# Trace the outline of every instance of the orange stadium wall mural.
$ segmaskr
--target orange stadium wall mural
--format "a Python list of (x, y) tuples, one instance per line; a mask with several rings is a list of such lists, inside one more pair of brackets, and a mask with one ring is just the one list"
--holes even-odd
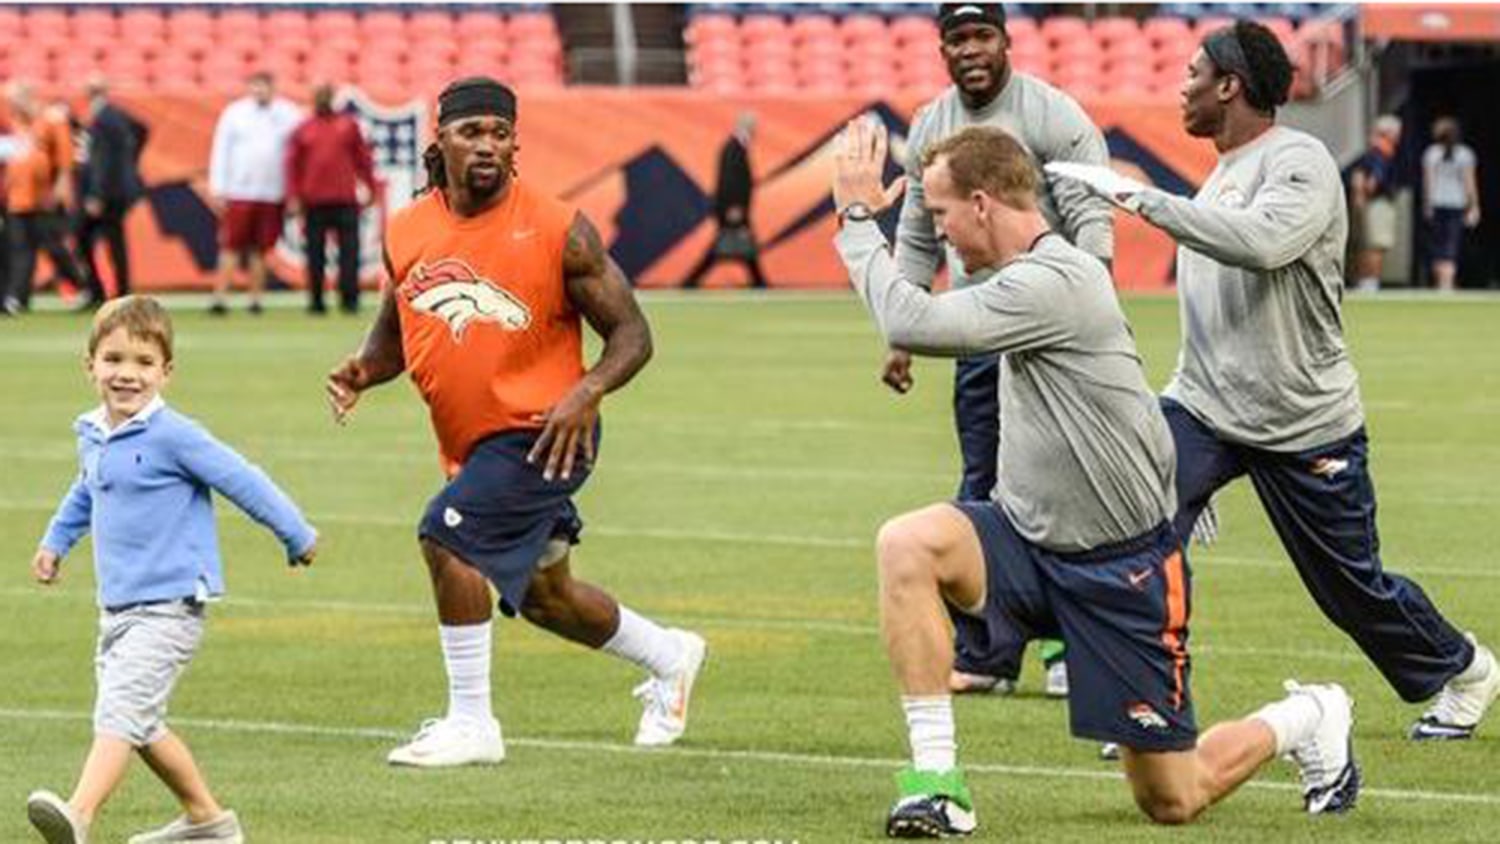
[[(617, 261), (640, 288), (668, 288), (678, 285), (714, 239), (711, 205), (719, 149), (741, 111), (754, 111), (760, 120), (751, 152), (756, 181), (752, 223), (762, 245), (762, 264), (773, 288), (838, 289), (847, 283), (831, 243), (835, 226), (828, 186), (830, 143), (844, 121), (870, 111), (888, 126), (896, 155), (904, 154), (907, 126), (920, 101), (822, 97), (726, 98), (695, 92), (648, 89), (584, 90), (521, 94), (518, 165), (521, 177), (577, 205), (594, 220)], [(152, 129), (141, 163), (149, 193), (128, 218), (130, 249), (140, 289), (198, 289), (209, 285), (217, 261), (214, 220), (205, 199), (206, 171), (215, 119), (227, 101), (206, 97), (120, 95), (120, 104)], [(1104, 132), (1117, 168), (1172, 192), (1191, 192), (1213, 166), (1212, 148), (1181, 133), (1178, 111), (1171, 103), (1109, 101), (1084, 104)], [(424, 181), (420, 152), (430, 133), (429, 105), (421, 102), (393, 105), (372, 103), (356, 91), (345, 91), (343, 106), (361, 116), (386, 186), (383, 201), (366, 214), (364, 259), (367, 283), (377, 284), (381, 271), (377, 248), (381, 217), (405, 204)], [(1115, 277), (1123, 290), (1164, 290), (1170, 287), (1175, 249), (1165, 236), (1123, 213), (1117, 217)], [(275, 275), (289, 286), (301, 286), (301, 232), (289, 224), (277, 249)], [(723, 265), (705, 279), (706, 288), (744, 285), (740, 266)]]

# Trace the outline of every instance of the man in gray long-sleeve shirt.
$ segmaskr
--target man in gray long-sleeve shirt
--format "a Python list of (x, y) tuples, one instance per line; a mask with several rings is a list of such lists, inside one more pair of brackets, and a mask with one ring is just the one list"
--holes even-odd
[[(954, 85), (917, 111), (908, 139), (905, 165), (908, 189), (896, 234), (895, 256), (905, 278), (929, 290), (940, 266), (947, 263), (954, 288), (968, 285), (972, 279), (950, 247), (942, 246), (923, 200), (921, 178), (923, 153), (929, 146), (971, 125), (997, 126), (1019, 140), (1038, 169), (1049, 161), (1066, 161), (1105, 165), (1110, 160), (1104, 137), (1077, 102), (1065, 93), (1009, 66), (1005, 10), (1001, 3), (946, 3), (939, 6), (940, 50)], [(957, 495), (960, 500), (989, 500), (996, 486), (995, 461), (999, 440), (998, 357), (992, 353), (960, 357), (955, 363), (953, 413), (964, 468)], [(1038, 207), (1051, 227), (1108, 266), (1113, 258), (1113, 209), (1109, 202), (1068, 179), (1038, 185)], [(988, 641), (981, 630), (961, 623), (956, 630), (956, 660), (950, 684), (955, 691), (1011, 691), (1020, 671), (1025, 641)], [(1055, 696), (1067, 695), (1067, 675), (1060, 642), (1043, 642), (1042, 655), (1048, 669), (1046, 691)], [(883, 380), (900, 393), (912, 387), (909, 350), (893, 348), (884, 367)]]
[(1275, 123), (1275, 108), (1287, 100), (1291, 65), (1275, 36), (1260, 25), (1243, 21), (1207, 36), (1191, 64), (1183, 93), (1184, 123), (1189, 134), (1214, 140), (1220, 161), (1194, 199), (1185, 199), (1147, 188), (1126, 203), (1180, 242), (1177, 275), (1184, 336), (1178, 368), (1162, 399), (1179, 455), (1177, 528), (1183, 531), (1214, 491), (1247, 473), (1297, 571), (1325, 615), (1353, 638), (1405, 701), (1436, 699), (1410, 730), (1411, 739), (1468, 738), (1500, 690), (1500, 671), (1491, 652), (1447, 622), (1416, 583), (1382, 569), (1358, 380), (1343, 339), (1340, 309), (1347, 220), (1342, 185), (1334, 160), (1318, 139)]
[(1159, 823), (1185, 823), (1238, 786), (1278, 754), (1288, 753), (1301, 764), (1309, 812), (1340, 811), (1352, 805), (1360, 779), (1350, 749), (1351, 701), (1338, 685), (1289, 687), (1290, 695), (1247, 718), (1215, 727), (1199, 742), (1187, 685), (1189, 583), (1171, 518), (1175, 508), (1171, 433), (1147, 381), (1105, 266), (1051, 231), (1035, 200), (1037, 174), (1021, 144), (1000, 129), (973, 126), (935, 145), (924, 156), (925, 199), (937, 226), (970, 272), (998, 267), (967, 288), (936, 296), (905, 280), (872, 216), (895, 198), (879, 181), (887, 148), (882, 126), (858, 119), (845, 131), (836, 160), (834, 196), (841, 227), (836, 246), (886, 342), (924, 354), (951, 356), (1001, 351), (1002, 428), (996, 501), (940, 503), (886, 522), (878, 539), (882, 638), (903, 695), (913, 763), (898, 776), (900, 795), (887, 820), (891, 837), (944, 837), (971, 833), (977, 826), (972, 798), (957, 765), (956, 733), (946, 675), (953, 651), (944, 614), (1061, 637), (1067, 642), (1074, 686), (1069, 705), (1073, 734), (1122, 744), (1128, 780), (1140, 809)]

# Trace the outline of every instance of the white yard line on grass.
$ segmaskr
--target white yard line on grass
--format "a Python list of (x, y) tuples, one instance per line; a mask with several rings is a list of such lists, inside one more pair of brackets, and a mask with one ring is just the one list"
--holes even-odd
[[(641, 748), (614, 743), (538, 738), (523, 738), (507, 735), (506, 742), (515, 746), (567, 752), (676, 757), (761, 763), (898, 770), (906, 761), (897, 759), (772, 751), (686, 747)], [(310, 724), (225, 719), (173, 717), (174, 723), (186, 727), (237, 733), (293, 735), (378, 741), (404, 740), (410, 736), (406, 731), (376, 727), (338, 727)], [(1005, 776), (1114, 781), (1124, 779), (1118, 771), (1095, 769), (972, 763), (964, 764), (967, 772)], [(1381, 799), (1490, 805), (1500, 805), (1500, 794), (1477, 792), (1453, 792), (1365, 787), (1360, 795)], [(91, 713), (46, 709), (0, 708), (0, 718), (18, 721), (61, 721), (87, 723), (92, 719)], [(1249, 788), (1282, 792), (1300, 792), (1298, 785), (1255, 780), (1245, 784)]]

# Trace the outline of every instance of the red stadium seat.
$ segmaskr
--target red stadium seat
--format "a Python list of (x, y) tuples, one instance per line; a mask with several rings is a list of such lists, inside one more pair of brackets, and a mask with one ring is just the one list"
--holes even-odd
[(309, 21), (310, 30), (316, 33), (319, 42), (335, 38), (343, 40), (359, 38), (359, 21), (353, 13), (342, 10), (323, 9), (311, 13)]
[(1051, 51), (1054, 63), (1078, 63), (1090, 61), (1097, 62), (1102, 58), (1103, 51), (1100, 45), (1093, 41), (1086, 33), (1083, 37), (1066, 39), (1060, 42), (1054, 43)]
[(408, 62), (416, 62), (419, 58), (432, 57), (440, 59), (445, 63), (451, 63), (451, 57), (459, 51), (460, 45), (452, 38), (429, 33), (415, 38), (410, 44), (408, 51)]
[(558, 37), (555, 20), (549, 12), (522, 12), (511, 15), (505, 28), (513, 40), (523, 43), (532, 39), (549, 39), (555, 42)]
[(112, 10), (94, 7), (85, 7), (76, 10), (71, 19), (71, 31), (73, 38), (83, 40), (118, 38), (119, 33), (118, 21)]
[(307, 14), (301, 10), (273, 8), (267, 12), (262, 28), (267, 40), (273, 43), (288, 40), (311, 43), (315, 38), (323, 35), (321, 31), (315, 33)]
[(863, 14), (850, 14), (844, 18), (840, 25), (840, 29), (846, 43), (851, 45), (855, 45), (872, 40), (885, 40), (889, 36), (884, 18), (875, 15)]
[(1218, 16), (1211, 16), (1198, 19), (1193, 29), (1195, 42), (1201, 42), (1205, 35), (1222, 28), (1232, 26), (1234, 22), (1233, 18)]
[(504, 78), (507, 71), (507, 64), (503, 54), (463, 50), (459, 54), (454, 63), (455, 75), (459, 77), (475, 75), (489, 75)]
[(722, 14), (700, 14), (692, 17), (684, 31), (684, 39), (687, 44), (694, 45), (706, 38), (731, 38), (738, 40), (740, 36), (737, 21), (733, 16)]
[(788, 27), (784, 19), (778, 15), (762, 14), (749, 14), (744, 17), (740, 25), (741, 37), (747, 44), (751, 42), (771, 40), (788, 40)]
[(304, 79), (315, 82), (322, 81), (344, 82), (353, 77), (353, 70), (347, 56), (343, 54), (327, 53), (308, 55), (302, 66), (302, 74)]
[(395, 11), (385, 11), (373, 9), (364, 13), (359, 20), (359, 31), (362, 37), (369, 40), (384, 39), (401, 39), (406, 33), (406, 18), (402, 13)]
[(1054, 16), (1044, 20), (1040, 28), (1040, 35), (1055, 48), (1080, 40), (1085, 40), (1089, 43), (1093, 43), (1088, 24), (1081, 18), (1070, 16)]
[(1096, 41), (1108, 45), (1120, 40), (1135, 40), (1141, 36), (1141, 27), (1134, 18), (1119, 16), (1105, 17), (1095, 21), (1091, 27), (1092, 33)]
[(27, 43), (7, 52), (10, 63), (10, 72), (14, 77), (38, 82), (51, 79), (53, 74), (53, 59), (50, 49)]
[(221, 9), (215, 21), (215, 37), (222, 40), (232, 39), (243, 40), (249, 39), (260, 41), (263, 37), (261, 14), (257, 11), (247, 8), (228, 7)]
[(801, 46), (810, 42), (821, 46), (840, 39), (839, 26), (831, 16), (822, 14), (810, 14), (793, 17), (790, 27), (790, 36)]
[(454, 28), (454, 16), (447, 11), (431, 10), (414, 11), (408, 21), (407, 28), (408, 33), (415, 39), (442, 39), (451, 40), (455, 37)]
[(159, 29), (158, 34), (170, 38), (189, 33), (202, 34), (210, 34), (215, 30), (214, 17), (206, 9), (189, 7), (175, 9), (163, 19), (161, 14), (150, 9), (138, 8), (127, 9), (122, 12), (120, 26), (122, 33), (128, 36)]
[(506, 37), (506, 22), (503, 16), (494, 12), (483, 11), (479, 12), (461, 12), (456, 15), (454, 29), (455, 37), (465, 42), (472, 40), (499, 39)]
[(1008, 18), (1006, 25), (1006, 31), (1013, 46), (1018, 42), (1041, 37), (1039, 27), (1033, 19), (1024, 17)]
[(1134, 38), (1127, 38), (1106, 43), (1103, 53), (1105, 63), (1112, 65), (1137, 65), (1148, 71), (1155, 65), (1156, 52), (1150, 43), (1141, 35)]
[(1180, 42), (1190, 42), (1195, 43), (1190, 25), (1181, 18), (1162, 16), (1147, 19), (1141, 26), (1142, 34), (1155, 46), (1159, 48), (1164, 45)]
[(889, 34), (904, 48), (908, 45), (926, 45), (935, 49), (939, 43), (940, 37), (937, 25), (930, 17), (924, 16), (907, 15), (890, 21)]
[(49, 37), (67, 38), (70, 29), (68, 15), (62, 8), (32, 7), (25, 10), (23, 30), (28, 38)]

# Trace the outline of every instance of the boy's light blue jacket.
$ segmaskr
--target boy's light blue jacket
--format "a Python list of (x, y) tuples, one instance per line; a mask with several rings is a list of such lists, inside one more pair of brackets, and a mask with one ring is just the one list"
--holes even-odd
[(103, 407), (76, 419), (80, 473), (50, 523), (41, 547), (63, 556), (87, 533), (92, 532), (99, 604), (107, 609), (145, 602), (220, 595), (225, 589), (210, 490), (218, 491), (276, 534), (292, 558), (312, 548), (317, 534), (292, 502), (264, 473), (214, 437), (195, 421), (170, 409), (159, 398), (114, 431), (109, 431)]

